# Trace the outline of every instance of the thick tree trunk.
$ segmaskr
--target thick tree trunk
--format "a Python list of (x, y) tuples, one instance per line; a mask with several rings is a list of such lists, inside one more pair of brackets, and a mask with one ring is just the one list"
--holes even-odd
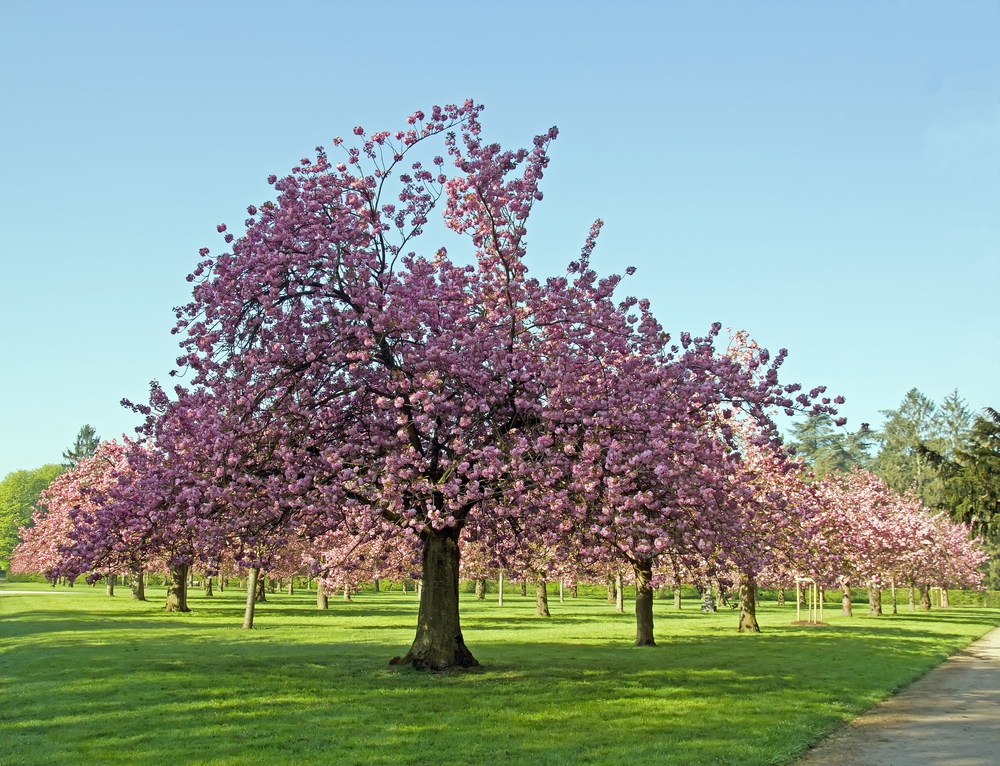
[(251, 568), (248, 573), (248, 579), (246, 603), (243, 623), (241, 628), (249, 630), (253, 627), (257, 597), (262, 589), (258, 587), (260, 579), (260, 568)]
[(169, 567), (166, 585), (167, 589), (167, 597), (165, 611), (172, 612), (186, 612), (190, 611), (187, 605), (188, 567), (183, 565), (173, 565)]
[(218, 589), (220, 593), (223, 593), (227, 585), (227, 581), (226, 577), (225, 577), (220, 574), (218, 577)]
[(943, 608), (949, 608), (950, 606), (948, 592), (947, 588), (941, 587), (941, 599), (940, 606)]
[(842, 615), (850, 617), (853, 616), (852, 601), (852, 595), (850, 585), (845, 582), (842, 587)]
[(475, 581), (475, 591), (477, 600), (485, 600), (486, 594), (486, 580), (481, 578)]
[(635, 610), (636, 618), (636, 646), (655, 646), (653, 631), (654, 626), (653, 615), (652, 561), (638, 561), (633, 566), (636, 584)]
[(319, 580), (317, 586), (316, 596), (317, 609), (322, 610), (328, 610), (328, 596), (322, 580)]
[(207, 597), (213, 597), (213, 577), (206, 575), (203, 582), (204, 595)]
[(547, 582), (540, 578), (536, 580), (536, 616), (545, 617), (551, 617), (548, 606), (547, 589)]
[(144, 583), (145, 573), (140, 569), (136, 571), (133, 571), (130, 577), (131, 600), (145, 601)]
[(872, 617), (882, 616), (881, 599), (881, 591), (877, 585), (872, 582), (869, 587), (869, 616)]
[(616, 613), (622, 614), (624, 611), (624, 606), (623, 587), (621, 574), (619, 573), (615, 578), (615, 586), (616, 592), (615, 597)]
[(422, 532), (423, 548), (422, 562), (423, 586), (420, 596), (417, 631), (413, 643), (401, 663), (411, 663), (417, 669), (445, 670), (457, 667), (475, 667), (480, 665), (465, 645), (460, 626), (459, 609), (459, 569), (460, 555), (458, 545), (459, 530), (453, 527), (436, 530), (429, 526)]
[(117, 576), (114, 574), (110, 574), (105, 578), (106, 582), (106, 595), (114, 597), (114, 592)]
[(754, 576), (743, 574), (740, 579), (739, 590), (740, 614), (738, 632), (743, 633), (759, 633), (760, 629), (756, 619), (756, 584)]
[(930, 586), (926, 585), (919, 585), (919, 607), (920, 611), (931, 611)]
[(680, 583), (673, 588), (674, 608), (676, 610), (682, 610), (682, 596)]

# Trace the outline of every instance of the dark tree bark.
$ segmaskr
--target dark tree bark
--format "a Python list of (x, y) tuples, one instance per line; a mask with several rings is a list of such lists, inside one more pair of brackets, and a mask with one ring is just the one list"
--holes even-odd
[(380, 592), (380, 583), (379, 578), (374, 578), (373, 584), (373, 588), (376, 593)]
[(145, 575), (141, 568), (132, 572), (130, 576), (130, 580), (131, 600), (145, 601), (144, 583)]
[(931, 611), (930, 587), (929, 585), (919, 585), (919, 607), (920, 611)]
[(485, 600), (486, 594), (486, 580), (481, 578), (476, 580), (475, 585), (475, 591), (477, 600)]
[(881, 599), (881, 590), (873, 583), (871, 583), (869, 589), (869, 616), (872, 617), (882, 616)]
[(738, 633), (759, 633), (760, 629), (756, 619), (756, 584), (754, 576), (743, 574), (740, 579), (739, 588), (740, 611)]
[(204, 595), (207, 597), (213, 597), (213, 577), (206, 575), (204, 578), (203, 588), (204, 590)]
[(636, 583), (635, 609), (636, 617), (636, 646), (655, 646), (653, 631), (654, 626), (653, 615), (652, 562), (647, 560), (635, 562), (633, 566)]
[(527, 594), (527, 589), (526, 580), (522, 580), (520, 584), (521, 596), (526, 596)]
[(547, 582), (543, 579), (539, 577), (536, 581), (536, 616), (543, 617), (551, 617), (548, 606), (547, 589)]
[(187, 602), (188, 567), (184, 565), (170, 565), (166, 582), (167, 596), (165, 611), (172, 612), (190, 612)]
[(853, 616), (852, 601), (852, 595), (850, 585), (844, 582), (842, 590), (842, 614), (845, 616)]
[[(257, 576), (255, 582), (255, 603), (264, 603), (267, 601), (266, 596), (266, 576), (258, 569)], [(248, 590), (250, 588), (248, 576)]]
[(262, 588), (258, 587), (260, 583), (260, 568), (251, 568), (248, 573), (248, 579), (246, 603), (243, 623), (241, 628), (249, 630), (253, 627), (257, 598)]
[(416, 669), (446, 670), (458, 667), (476, 667), (480, 665), (465, 645), (460, 626), (459, 609), (459, 569), (460, 555), (458, 545), (459, 529), (452, 527), (436, 530), (429, 526), (421, 533), (423, 544), (422, 566), (423, 584), (421, 591), (416, 636), (407, 654), (399, 661), (403, 664), (411, 663)]

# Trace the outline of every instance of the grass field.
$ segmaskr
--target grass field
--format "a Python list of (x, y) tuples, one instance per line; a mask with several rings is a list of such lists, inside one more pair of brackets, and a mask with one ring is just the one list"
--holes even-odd
[(765, 606), (759, 613), (762, 635), (737, 635), (733, 611), (703, 616), (690, 601), (679, 614), (668, 600), (655, 602), (657, 648), (634, 648), (634, 616), (616, 614), (603, 598), (552, 599), (552, 619), (534, 618), (534, 597), (506, 595), (504, 607), (463, 594), (465, 640), (485, 668), (480, 672), (430, 674), (388, 666), (389, 658), (405, 653), (413, 634), (417, 603), (414, 594), (364, 592), (349, 603), (331, 597), (329, 611), (317, 612), (312, 593), (268, 595), (252, 632), (239, 630), (244, 593), (232, 590), (208, 599), (192, 591), (190, 615), (162, 613), (163, 590), (150, 589), (148, 603), (130, 602), (125, 587), (114, 599), (84, 585), (71, 589), (13, 583), (0, 587), (0, 764), (270, 764), (297, 763), (456, 764), (481, 763), (544, 764), (780, 764), (789, 762), (813, 742), (1000, 623), (1000, 609), (962, 608), (878, 618), (843, 618), (829, 609), (827, 627), (793, 627), (794, 607)]

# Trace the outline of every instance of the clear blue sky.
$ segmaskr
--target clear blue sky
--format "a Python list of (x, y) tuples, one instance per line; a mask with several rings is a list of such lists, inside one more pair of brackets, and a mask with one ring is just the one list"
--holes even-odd
[(911, 386), (938, 400), (957, 387), (972, 407), (1000, 406), (1000, 9), (998, 2), (784, 3), (356, 3), (66, 3), (5, 1), (0, 9), (0, 352), (0, 473), (58, 461), (82, 424), (91, 423), (105, 439), (131, 431), (137, 421), (117, 404), (122, 397), (143, 400), (149, 379), (166, 380), (175, 355), (171, 307), (185, 301), (199, 246), (221, 249), (216, 223), (238, 227), (247, 205), (268, 198), (267, 174), (286, 172), (301, 157), (356, 125), (393, 130), (415, 109), (471, 97), (484, 104), (487, 136), (517, 146), (554, 124), (561, 132), (530, 230), (530, 267), (538, 276), (558, 272), (578, 250), (593, 218), (607, 221), (594, 262), (603, 272), (639, 267), (627, 291), (650, 299), (667, 328), (702, 332), (712, 321), (747, 330), (765, 346), (791, 350), (784, 378), (844, 394), (849, 424), (880, 423), (879, 409), (895, 407)]

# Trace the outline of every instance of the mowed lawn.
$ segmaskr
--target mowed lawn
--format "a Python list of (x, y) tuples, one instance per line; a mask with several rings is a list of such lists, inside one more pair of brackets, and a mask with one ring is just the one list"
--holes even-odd
[(162, 613), (163, 590), (150, 588), (148, 603), (130, 602), (125, 587), (113, 599), (83, 584), (71, 589), (11, 583), (0, 588), (0, 764), (381, 764), (654, 764), (779, 764), (791, 761), (815, 741), (1000, 623), (1000, 609), (960, 608), (879, 618), (843, 618), (830, 605), (827, 627), (793, 627), (794, 606), (765, 605), (759, 613), (762, 635), (737, 635), (735, 611), (704, 615), (691, 600), (677, 613), (669, 600), (655, 602), (657, 648), (634, 648), (634, 616), (616, 614), (603, 598), (551, 599), (551, 619), (534, 617), (534, 598), (506, 595), (504, 607), (463, 594), (465, 640), (485, 668), (481, 671), (434, 674), (389, 666), (389, 658), (405, 653), (414, 631), (417, 603), (415, 594), (362, 592), (350, 603), (331, 597), (329, 611), (316, 611), (313, 593), (273, 594), (259, 607), (254, 631), (240, 630), (243, 593), (233, 589), (209, 599), (193, 589), (190, 615)]

